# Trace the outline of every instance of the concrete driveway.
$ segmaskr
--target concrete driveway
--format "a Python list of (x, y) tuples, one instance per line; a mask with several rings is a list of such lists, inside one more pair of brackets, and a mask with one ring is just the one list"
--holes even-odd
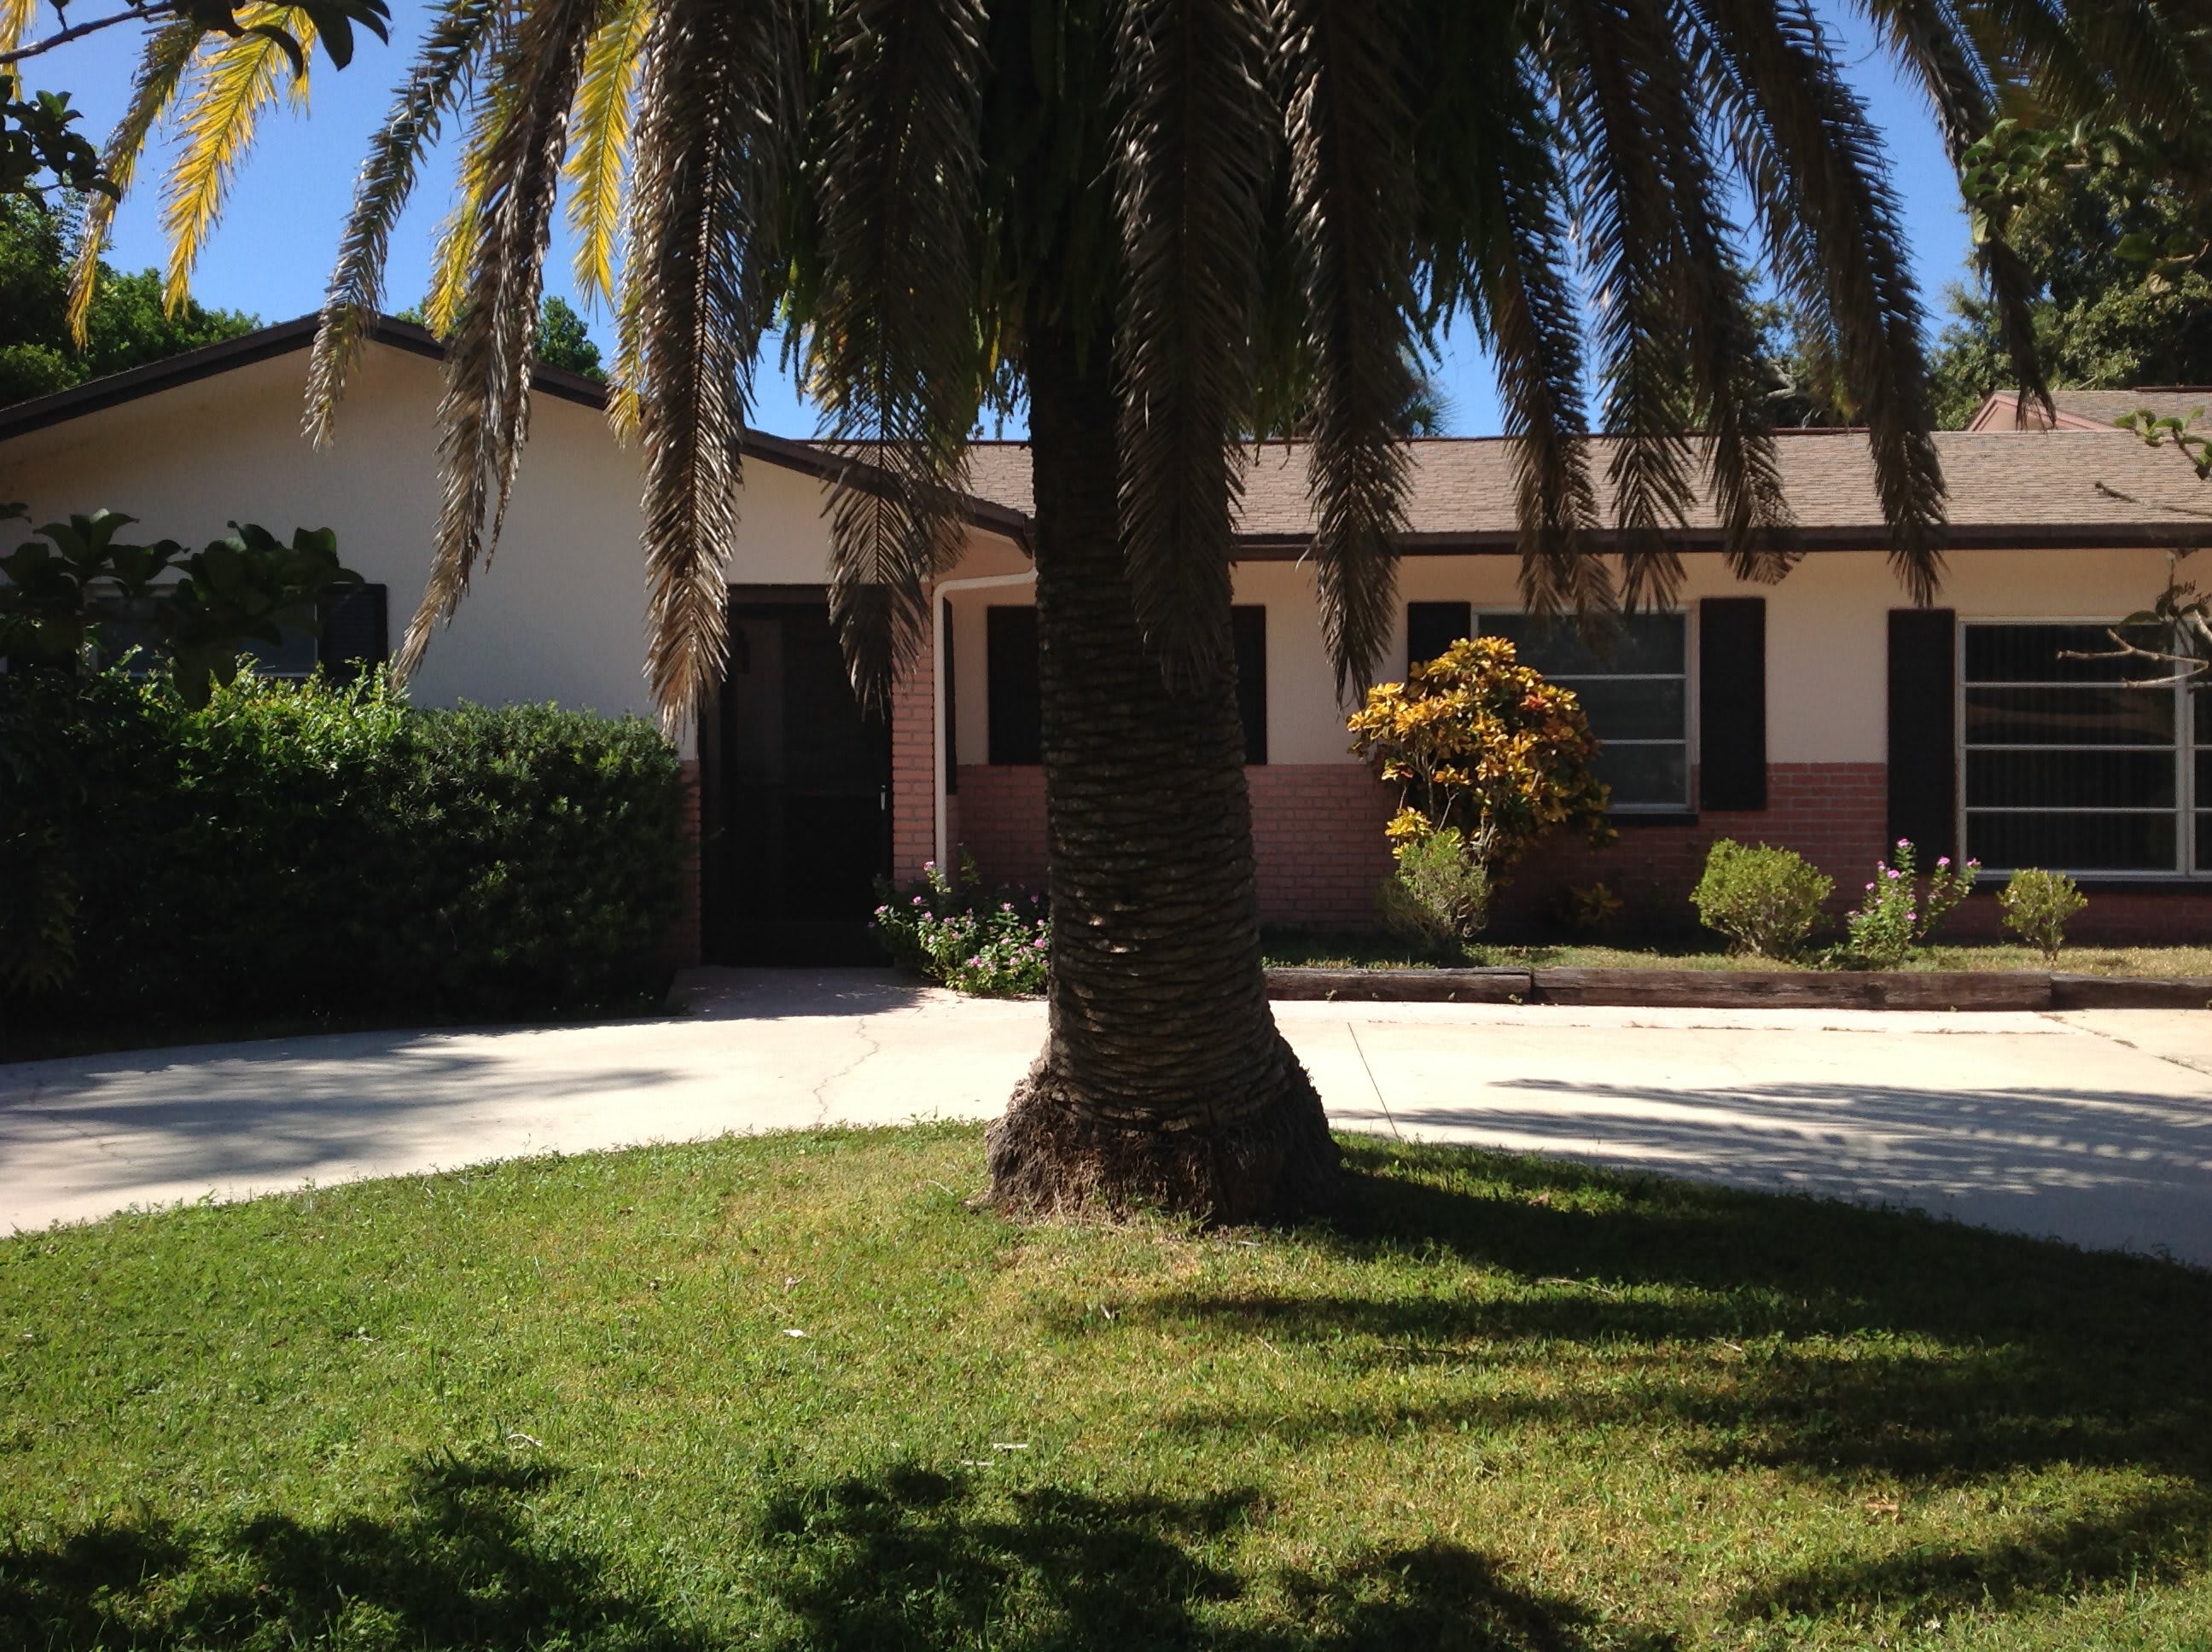
[[(1419, 1139), (1480, 1145), (1900, 1206), (2091, 1246), (2155, 1251), (2212, 1266), (2212, 1014), (2198, 1011), (1948, 1014), (1284, 1003), (1276, 1013), (1343, 1128)], [(678, 984), (681, 1016), (574, 1028), (354, 1034), (94, 1056), (0, 1066), (0, 1232), (211, 1194), (222, 1198), (532, 1154), (830, 1124), (994, 1116), (1040, 1045), (1041, 1005), (967, 1000), (858, 969), (833, 972), (695, 971)]]

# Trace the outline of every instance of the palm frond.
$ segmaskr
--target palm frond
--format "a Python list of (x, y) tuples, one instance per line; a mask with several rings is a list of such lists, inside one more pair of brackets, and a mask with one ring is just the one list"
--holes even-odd
[(1652, 82), (1655, 62), (1674, 46), (1634, 0), (1577, 0), (1557, 9), (1558, 26), (1547, 38), (1546, 56), (1568, 134), (1581, 162), (1573, 173), (1582, 236), (1596, 283), (1593, 330), (1603, 364), (1606, 428), (1613, 435), (1607, 472), (1620, 555), (1629, 590), (1663, 589), (1680, 579), (1678, 557), (1666, 531), (1683, 525), (1696, 501), (1695, 403), (1683, 374), (1690, 322), (1679, 307), (1683, 248), (1677, 200), (1656, 134), (1662, 120)]
[(34, 23), (40, 0), (0, 0), (0, 52), (13, 52), (23, 45)]
[(1311, 550), (1324, 635), (1340, 692), (1364, 689), (1395, 626), (1395, 537), (1406, 528), (1410, 458), (1396, 422), (1413, 390), (1409, 216), (1412, 156), (1403, 76), (1407, 32), (1402, 6), (1389, 0), (1284, 0), (1279, 8), (1289, 153), (1289, 212), (1304, 301), (1304, 331), (1314, 361), (1310, 495), (1317, 527)]
[[(1950, 7), (1937, 0), (1863, 0), (1863, 6), (1900, 64), (1919, 82), (1929, 100), (1954, 169), (1963, 167), (1967, 149), (1989, 133), (1995, 121), (1999, 82)], [(2053, 410), (2039, 355), (2033, 315), (2039, 288), (2031, 270), (2005, 238), (2005, 224), (1993, 223), (1973, 241), (1974, 261), (1993, 301), (2000, 335), (2024, 414), (2029, 405), (2039, 405), (2049, 417)], [(2046, 58), (2063, 46), (2069, 65), (2079, 63), (2060, 26), (2036, 0), (2026, 0), (2009, 23), (2009, 32), (2049, 41), (2036, 55)]]
[(484, 187), (465, 305), (449, 340), (438, 422), (442, 489), (429, 583), (393, 663), (403, 680), (419, 665), (434, 625), (450, 619), (467, 589), (476, 562), (497, 545), (527, 428), (530, 359), (570, 112), (586, 47), (600, 19), (603, 0), (544, 0), (525, 14), (495, 66), (501, 84), (514, 88), (513, 102), (483, 157)]
[(963, 453), (980, 408), (984, 380), (975, 328), (978, 148), (986, 15), (980, 0), (854, 0), (840, 18), (830, 47), (834, 68), (821, 113), (824, 138), (817, 188), (821, 287), (811, 313), (812, 374), (825, 438), (840, 452), (868, 463), (848, 471), (832, 493), (830, 604), (855, 689), (865, 703), (882, 704), (895, 670), (927, 633), (927, 585), (957, 556)]
[[(1697, 431), (1730, 568), (1741, 577), (1771, 582), (1786, 574), (1794, 559), (1774, 537), (1790, 519), (1776, 459), (1765, 386), (1759, 370), (1758, 331), (1749, 316), (1749, 285), (1737, 231), (1721, 210), (1726, 194), (1710, 145), (1711, 120), (1697, 106), (1689, 63), (1675, 46), (1676, 17), (1653, 0), (1621, 0), (1631, 25), (1624, 46), (1651, 51), (1644, 62), (1640, 100), (1648, 143), (1666, 179), (1675, 246), (1665, 265), (1668, 284), (1662, 300), (1680, 339), (1680, 367), (1688, 374), (1689, 429)], [(1623, 599), (1630, 607), (1668, 605), (1680, 592), (1680, 562), (1670, 547), (1657, 557), (1629, 558), (1624, 565)]]
[[(442, 339), (453, 332), (465, 301), (472, 258), (481, 238), (485, 203), (493, 187), (492, 160), (518, 102), (520, 88), (503, 75), (495, 74), (469, 101), (466, 134), (457, 170), (454, 203), (439, 226), (434, 243), (431, 278), (423, 303), (424, 325)], [(509, 50), (512, 41), (502, 41), (495, 54), (495, 62)]]
[(664, 725), (672, 731), (693, 714), (721, 671), (726, 645), (726, 562), (736, 533), (741, 442), (755, 361), (779, 260), (778, 210), (802, 116), (803, 0), (663, 0), (647, 40), (639, 109), (623, 320), (647, 460), (642, 540), (649, 585), (647, 672)]
[(152, 131), (174, 101), (196, 61), (203, 30), (188, 17), (167, 24), (149, 36), (137, 67), (126, 109), (102, 150), (100, 169), (117, 185), (115, 197), (97, 191), (88, 195), (69, 296), (67, 319), (73, 342), (81, 347), (85, 343), (87, 323), (97, 282), (100, 262), (121, 195), (127, 193)]
[(1505, 432), (1511, 440), (1522, 602), (1533, 614), (1595, 613), (1612, 607), (1613, 593), (1607, 564), (1589, 547), (1598, 517), (1583, 402), (1583, 355), (1566, 181), (1559, 170), (1557, 132), (1547, 111), (1545, 94), (1523, 69), (1492, 76), (1483, 101), (1479, 151), (1487, 162), (1474, 172), (1473, 220), (1484, 228), (1476, 243), (1463, 249), (1467, 288), (1495, 355)]
[(428, 29), (418, 57), (402, 85), (362, 167), (310, 361), (305, 429), (319, 446), (328, 445), (339, 399), (368, 326), (381, 310), (391, 233), (413, 190), (423, 156), (437, 142), (445, 116), (467, 92), (471, 76), (495, 41), (507, 0), (447, 0)]
[(573, 122), (574, 131), (565, 174), (572, 187), (567, 220), (576, 237), (574, 261), (578, 288), (586, 300), (613, 301), (614, 268), (632, 118), (632, 93), (654, 9), (647, 0), (617, 0), (587, 51)]
[(1917, 602), (1930, 598), (1941, 573), (1945, 490), (1933, 439), (1921, 343), (1922, 313), (1881, 144), (1858, 99), (1844, 82), (1820, 26), (1801, 0), (1694, 0), (1725, 74), (1714, 78), (1711, 89), (1726, 104), (1755, 211), (1763, 218), (1768, 247), (1791, 300), (1835, 338), (1842, 383), (1867, 427), (1878, 495), (1892, 540), (1893, 565)]
[[(305, 101), (310, 82), (304, 65), (313, 44), (313, 20), (300, 7), (259, 4), (240, 12), (239, 21), (246, 31), (234, 37), (210, 36), (202, 48), (202, 61), (193, 92), (179, 120), (182, 145), (164, 189), (161, 223), (170, 242), (162, 300), (173, 313), (189, 299), (191, 275), (219, 216), (239, 166), (252, 149), (261, 116), (280, 96), (280, 71), (290, 75), (289, 93), (295, 105)], [(295, 70), (286, 49), (267, 33), (253, 32), (263, 27), (279, 29), (298, 44), (301, 67)]]
[(1279, 156), (1279, 120), (1265, 92), (1271, 20), (1261, 0), (1127, 0), (1119, 20), (1111, 100), (1119, 114), (1113, 149), (1123, 282), (1116, 339), (1121, 531), (1139, 624), (1170, 681), (1213, 676), (1228, 668), (1226, 629), (1216, 617), (1228, 604), (1231, 534), (1244, 462), (1229, 443), (1250, 421), (1253, 380), (1248, 340), (1261, 273), (1266, 205)]

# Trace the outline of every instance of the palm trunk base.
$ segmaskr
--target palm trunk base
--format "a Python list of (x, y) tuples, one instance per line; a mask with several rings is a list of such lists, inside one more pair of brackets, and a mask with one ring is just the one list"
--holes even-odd
[(987, 1135), (992, 1205), (1014, 1215), (1120, 1214), (1139, 1209), (1164, 1210), (1219, 1225), (1262, 1223), (1314, 1214), (1333, 1204), (1340, 1178), (1340, 1153), (1329, 1132), (1320, 1096), (1302, 1066), (1285, 1047), (1281, 1052), (1279, 1095), (1234, 1122), (1171, 1131), (1127, 1127), (1101, 1118), (1079, 1101), (1046, 1056), (1040, 1056)]

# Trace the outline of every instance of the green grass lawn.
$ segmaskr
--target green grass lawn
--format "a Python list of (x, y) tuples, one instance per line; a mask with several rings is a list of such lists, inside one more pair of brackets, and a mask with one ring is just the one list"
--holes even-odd
[(982, 1175), (980, 1133), (950, 1128), (747, 1140), (556, 1160), (148, 1216), (0, 1242), (0, 1648), (465, 1649), (928, 1648), (1589, 1652), (1593, 1649), (2212, 1648), (2212, 1275), (1892, 1216), (1462, 1153), (1354, 1145), (1350, 1200), (1334, 1224), (1292, 1232), (1197, 1233), (1169, 1223), (1018, 1228), (965, 1205)]
[[(1466, 948), (1465, 965), (1498, 967), (1774, 970), (1814, 965), (1735, 957), (1717, 945), (1693, 950), (1629, 947), (1569, 943), (1520, 945), (1477, 942)], [(1440, 960), (1417, 955), (1388, 935), (1271, 929), (1263, 938), (1265, 962), (1271, 967), (1434, 968)], [(2063, 973), (2143, 977), (2212, 975), (2212, 946), (2082, 946), (2066, 948), (2056, 969)], [(1936, 945), (1921, 950), (1904, 968), (1917, 970), (2045, 970), (2051, 968), (2033, 948), (2008, 944)]]

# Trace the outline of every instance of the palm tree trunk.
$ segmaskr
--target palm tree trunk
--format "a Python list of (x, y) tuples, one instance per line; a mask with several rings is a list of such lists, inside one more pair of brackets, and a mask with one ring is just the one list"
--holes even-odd
[(1028, 366), (1036, 502), (1036, 592), (1052, 925), (1048, 1041), (988, 1137), (994, 1200), (1014, 1210), (1153, 1205), (1226, 1223), (1273, 1219), (1310, 1208), (1328, 1198), (1340, 1163), (1316, 1090), (1273, 1023), (1261, 977), (1253, 847), (1225, 591), (1212, 621), (1221, 639), (1218, 668), (1171, 691), (1142, 641), (1119, 540), (1110, 344), (1048, 331), (1033, 336)]

